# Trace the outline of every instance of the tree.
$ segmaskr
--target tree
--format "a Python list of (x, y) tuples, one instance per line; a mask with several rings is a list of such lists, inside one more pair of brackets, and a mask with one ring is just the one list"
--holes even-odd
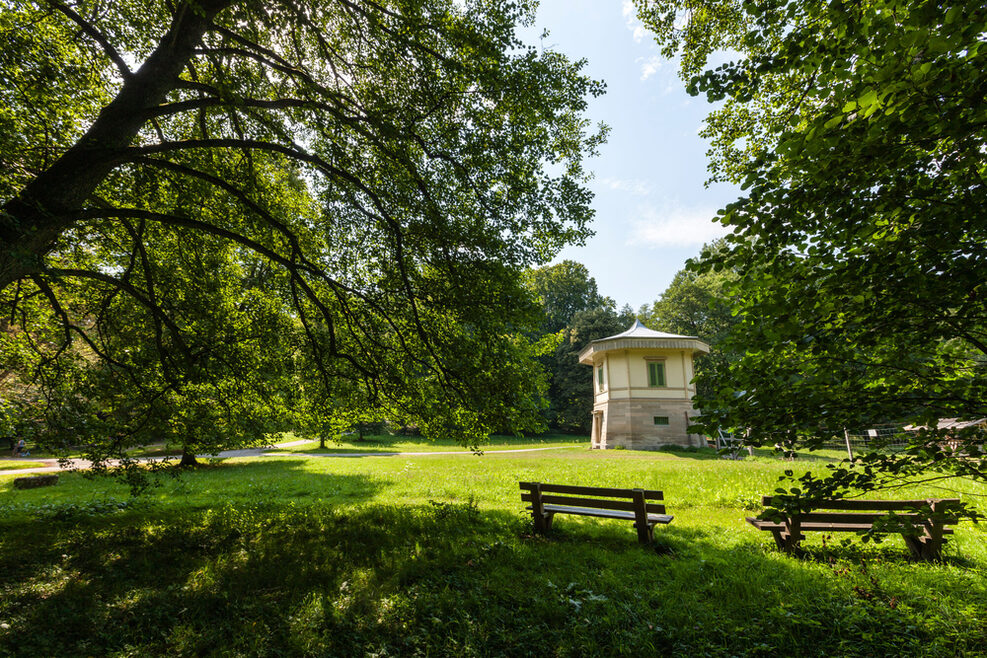
[[(586, 367), (578, 363), (578, 351), (591, 340), (611, 335), (623, 329), (617, 319), (614, 300), (599, 294), (596, 282), (583, 264), (568, 259), (560, 263), (529, 270), (525, 273), (524, 282), (540, 302), (542, 318), (539, 332), (548, 349), (539, 359), (548, 374), (547, 408), (543, 410), (543, 415), (550, 428), (582, 433), (588, 431), (592, 406), (592, 388), (590, 376)], [(554, 345), (547, 345), (548, 339), (554, 339)]]
[(576, 313), (562, 333), (562, 339), (549, 362), (551, 375), (549, 387), (549, 421), (552, 426), (565, 431), (584, 433), (589, 433), (592, 414), (594, 390), (592, 379), (593, 369), (578, 362), (578, 355), (591, 341), (611, 336), (627, 329), (634, 319), (633, 313), (626, 306), (619, 315), (611, 306), (585, 310)]
[(525, 273), (525, 283), (540, 301), (544, 317), (542, 324), (542, 333), (555, 333), (567, 326), (576, 314), (582, 311), (604, 308), (614, 309), (615, 304), (612, 299), (600, 295), (594, 278), (589, 276), (589, 271), (583, 264), (569, 260), (565, 260), (560, 263), (530, 270)]
[[(639, 0), (640, 14), (668, 49), (684, 48), (690, 89), (725, 102), (706, 125), (713, 138), (713, 177), (743, 182), (746, 194), (722, 212), (722, 221), (735, 229), (726, 249), (696, 266), (702, 272), (732, 268), (740, 273), (737, 296), (740, 319), (727, 344), (744, 352), (716, 393), (702, 400), (705, 427), (748, 427), (751, 441), (813, 446), (842, 429), (904, 422), (934, 428), (939, 417), (987, 417), (987, 311), (984, 282), (987, 278), (987, 191), (983, 153), (987, 145), (987, 107), (980, 101), (987, 86), (987, 50), (982, 46), (987, 13), (982, 3), (878, 0), (866, 3), (766, 2)], [(921, 431), (902, 455), (867, 455), (859, 460), (867, 469), (837, 469), (816, 491), (856, 485), (864, 488), (933, 466), (983, 479), (987, 471), (982, 455), (984, 435), (974, 430), (959, 435), (955, 449), (943, 441), (946, 430)], [(702, 72), (709, 49), (726, 46), (741, 53), (737, 61)]]
[[(687, 268), (677, 273), (661, 297), (652, 304), (643, 306), (638, 313), (639, 319), (652, 329), (685, 335), (697, 336), (711, 345), (711, 352), (696, 361), (695, 370), (697, 393), (700, 397), (708, 397), (716, 391), (721, 380), (726, 377), (730, 364), (742, 356), (744, 352), (728, 351), (723, 343), (738, 320), (733, 311), (733, 303), (730, 297), (730, 289), (737, 279), (737, 275), (731, 270), (712, 271), (700, 273)], [(716, 244), (709, 248), (715, 251)]]
[(5, 368), (43, 392), (43, 406), (35, 411), (66, 434), (85, 426), (97, 460), (118, 452), (141, 436), (172, 431), (189, 450), (214, 447), (293, 425), (316, 434), (330, 420), (370, 405), (431, 432), (474, 444), (494, 425), (535, 425), (541, 381), (531, 360), (533, 348), (515, 330), (537, 323), (537, 307), (520, 283), (521, 270), (549, 259), (562, 245), (584, 239), (591, 214), (581, 159), (601, 141), (581, 116), (586, 97), (602, 90), (562, 55), (525, 48), (514, 35), (515, 25), (532, 17), (532, 4), (488, 0), (330, 0), (184, 0), (177, 2), (74, 2), (16, 0), (0, 10), (4, 48), (0, 54), (0, 352)]

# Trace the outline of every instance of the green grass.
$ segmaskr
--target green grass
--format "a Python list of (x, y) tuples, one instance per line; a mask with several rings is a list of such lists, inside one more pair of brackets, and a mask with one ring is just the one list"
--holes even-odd
[(127, 451), (128, 457), (139, 457), (143, 458), (156, 457), (163, 457), (167, 456), (172, 457), (182, 455), (182, 448), (178, 446), (172, 446), (162, 443), (133, 448)]
[(35, 461), (24, 461), (9, 459), (0, 459), (0, 471), (11, 470), (17, 470), (44, 467), (48, 465), (43, 462)]
[[(170, 478), (141, 498), (129, 499), (124, 484), (67, 473), (54, 488), (13, 491), (10, 476), (0, 475), (0, 639), (0, 655), (635, 655), (975, 655), (987, 653), (987, 531), (968, 522), (960, 525), (943, 564), (912, 564), (899, 537), (875, 544), (845, 546), (817, 535), (807, 541), (810, 559), (798, 560), (777, 553), (770, 538), (742, 522), (785, 468), (821, 468), (817, 460), (791, 463), (763, 456), (734, 463), (698, 453), (596, 452), (581, 447), (525, 453), (344, 458), (281, 456), (212, 462), (200, 469)], [(674, 523), (658, 530), (658, 549), (638, 546), (631, 523), (560, 516), (550, 537), (535, 536), (519, 498), (519, 479), (663, 489)], [(952, 481), (943, 488), (912, 488), (885, 497), (958, 495), (982, 505), (986, 485)]]

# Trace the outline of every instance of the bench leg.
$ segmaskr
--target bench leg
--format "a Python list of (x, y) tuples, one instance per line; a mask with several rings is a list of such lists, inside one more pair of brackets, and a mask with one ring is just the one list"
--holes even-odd
[(795, 555), (801, 555), (803, 552), (800, 545), (801, 540), (805, 538), (804, 535), (794, 535), (784, 532), (781, 535), (782, 543), (781, 548), (787, 553)]
[(647, 512), (647, 506), (644, 491), (636, 488), (633, 492), (633, 501), (635, 517), (635, 527), (637, 531), (639, 543), (644, 544), (650, 544), (653, 536), (652, 531), (653, 526), (649, 523)]
[(800, 545), (800, 541), (805, 538), (800, 529), (801, 524), (799, 519), (789, 519), (784, 529), (777, 532), (776, 541), (780, 540), (779, 547), (787, 553), (801, 556), (802, 552)]
[(536, 532), (543, 533), (547, 532), (551, 525), (551, 515), (545, 512), (543, 506), (541, 488), (541, 483), (535, 483), (532, 492), (533, 497), (532, 504), (532, 515)]
[(941, 552), (942, 546), (945, 542), (945, 539), (927, 536), (921, 537), (908, 536), (902, 535), (913, 559), (924, 561), (937, 561), (941, 559)]
[(544, 512), (540, 514), (533, 512), (532, 513), (535, 529), (538, 532), (543, 534), (551, 530), (555, 514), (551, 512)]
[(902, 535), (905, 542), (909, 550), (911, 557), (916, 560), (922, 560), (923, 550), (922, 543), (918, 537)]
[(637, 530), (639, 543), (646, 544), (650, 544), (653, 540), (653, 535), (654, 525), (649, 523), (644, 523), (643, 531), (639, 523), (635, 522), (634, 526)]
[(532, 511), (532, 514), (535, 530), (540, 533), (543, 533), (547, 531), (548, 527), (544, 513), (539, 513), (536, 511)]

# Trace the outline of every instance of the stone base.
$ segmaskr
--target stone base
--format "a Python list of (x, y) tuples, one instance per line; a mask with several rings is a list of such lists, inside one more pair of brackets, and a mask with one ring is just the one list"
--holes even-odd
[[(704, 447), (706, 443), (704, 436), (688, 433), (689, 418), (698, 414), (690, 401), (655, 399), (612, 399), (595, 407), (594, 412), (603, 412), (600, 448), (622, 447), (637, 450), (654, 450), (668, 445)], [(668, 425), (655, 425), (655, 417), (668, 417)]]

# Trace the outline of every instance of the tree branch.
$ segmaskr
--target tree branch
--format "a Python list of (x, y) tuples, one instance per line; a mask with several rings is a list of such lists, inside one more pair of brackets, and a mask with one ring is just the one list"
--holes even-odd
[(103, 34), (71, 8), (54, 0), (43, 0), (50, 6), (63, 14), (75, 23), (90, 37), (99, 44), (104, 52), (116, 66), (122, 78), (126, 81), (133, 77), (133, 73), (117, 51)]

